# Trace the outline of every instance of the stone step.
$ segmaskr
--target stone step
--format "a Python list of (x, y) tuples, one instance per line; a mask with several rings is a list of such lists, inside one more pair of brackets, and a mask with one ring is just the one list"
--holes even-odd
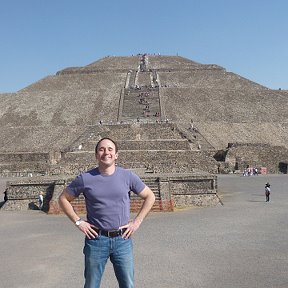
[[(157, 139), (153, 140), (123, 140), (117, 141), (118, 146), (120, 151), (127, 150), (190, 150), (190, 146), (188, 140), (186, 139)], [(90, 151), (94, 152), (95, 146), (95, 141), (89, 141), (84, 145), (83, 146), (83, 150), (81, 151)]]

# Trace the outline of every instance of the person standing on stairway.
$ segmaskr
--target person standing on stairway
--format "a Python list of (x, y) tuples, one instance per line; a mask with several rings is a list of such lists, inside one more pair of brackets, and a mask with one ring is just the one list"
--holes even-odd
[[(98, 163), (97, 167), (78, 176), (65, 188), (59, 198), (59, 204), (64, 212), (76, 226), (79, 230), (85, 234), (85, 244), (84, 248), (85, 262), (85, 283), (84, 288), (95, 288), (100, 287), (101, 279), (108, 259), (109, 257), (113, 265), (115, 274), (120, 288), (134, 288), (134, 264), (132, 242), (131, 236), (136, 232), (151, 209), (155, 201), (155, 196), (151, 189), (145, 185), (137, 175), (126, 169), (116, 166), (115, 162), (118, 157), (118, 148), (116, 142), (109, 138), (103, 138), (97, 144), (95, 150), (96, 159)], [(129, 221), (130, 217), (130, 205), (129, 192), (134, 192), (144, 200), (141, 209), (135, 218)], [(87, 220), (82, 220), (73, 209), (71, 202), (82, 193), (85, 197), (87, 216)]]

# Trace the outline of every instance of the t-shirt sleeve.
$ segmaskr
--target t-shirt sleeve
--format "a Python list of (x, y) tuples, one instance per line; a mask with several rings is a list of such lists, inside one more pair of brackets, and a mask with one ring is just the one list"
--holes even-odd
[(84, 192), (84, 188), (82, 175), (78, 175), (67, 187), (67, 189), (66, 189), (69, 194), (75, 197), (77, 197), (82, 193)]
[(135, 193), (138, 194), (145, 188), (145, 184), (144, 183), (140, 178), (139, 176), (134, 173), (130, 171), (131, 175), (130, 173), (130, 190)]

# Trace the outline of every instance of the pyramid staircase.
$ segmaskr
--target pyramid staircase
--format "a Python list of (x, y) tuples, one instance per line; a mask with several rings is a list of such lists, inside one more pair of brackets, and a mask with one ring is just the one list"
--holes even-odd
[[(154, 178), (148, 178), (143, 177), (142, 179), (145, 184), (151, 189), (155, 196), (155, 202), (152, 208), (153, 213), (154, 212), (159, 212), (164, 210), (167, 211), (172, 211), (173, 209), (172, 205), (168, 205), (171, 207), (163, 207), (163, 202), (161, 199), (160, 191), (159, 186), (159, 182), (158, 182), (156, 177)], [(131, 210), (134, 211), (139, 211), (143, 203), (143, 202), (138, 196), (133, 193), (130, 194), (131, 204)]]
[(127, 74), (125, 88), (122, 90), (119, 108), (118, 117), (118, 122), (141, 121), (151, 122), (160, 121), (163, 117), (161, 113), (158, 78), (156, 71), (147, 69), (148, 62), (148, 58), (144, 55), (140, 60), (138, 70), (134, 71), (130, 70)]
[[(141, 178), (152, 190), (156, 197), (156, 201), (153, 210), (158, 211), (165, 209), (166, 212), (174, 209), (172, 203), (167, 203), (161, 198), (158, 180), (159, 175), (181, 173), (193, 173), (199, 169), (203, 163), (212, 170), (216, 171), (217, 165), (209, 151), (200, 151), (196, 148), (191, 150), (193, 143), (173, 123), (135, 123), (116, 125), (97, 125), (91, 126), (73, 143), (62, 153), (62, 157), (60, 162), (51, 166), (49, 174), (56, 175), (69, 175), (73, 176), (96, 166), (95, 153), (95, 145), (101, 138), (106, 137), (116, 140), (119, 146), (119, 157), (116, 163), (120, 166), (132, 170), (138, 174)], [(142, 202), (133, 195), (131, 195), (131, 206), (134, 212)], [(81, 143), (81, 149), (78, 148)]]

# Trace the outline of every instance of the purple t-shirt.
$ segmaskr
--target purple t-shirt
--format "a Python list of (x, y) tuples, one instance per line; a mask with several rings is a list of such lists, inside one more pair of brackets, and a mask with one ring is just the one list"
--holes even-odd
[(81, 174), (74, 179), (67, 188), (68, 191), (72, 196), (77, 197), (82, 193), (84, 194), (86, 204), (87, 216), (87, 221), (99, 228), (105, 230), (112, 230), (117, 229), (121, 226), (128, 224), (130, 213), (130, 206), (129, 191), (139, 194), (145, 187), (145, 185), (139, 177), (129, 170), (117, 166), (114, 173), (112, 175), (106, 176), (101, 175), (97, 167), (91, 170)]

